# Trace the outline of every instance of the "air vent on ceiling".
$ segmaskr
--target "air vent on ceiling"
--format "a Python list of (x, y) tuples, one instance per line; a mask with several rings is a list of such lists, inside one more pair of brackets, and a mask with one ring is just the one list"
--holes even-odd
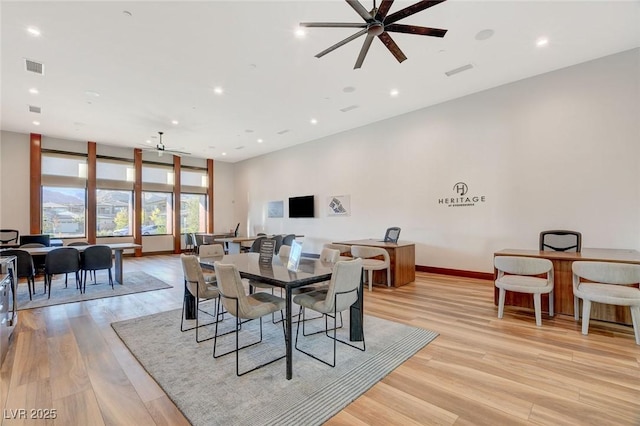
[(345, 112), (347, 112), (355, 109), (359, 107), (358, 105), (353, 105), (343, 108), (341, 108), (340, 111)]
[(44, 74), (44, 65), (41, 63), (32, 60), (26, 59), (25, 60), (25, 66), (27, 71), (42, 75)]
[(239, 146), (234, 149), (239, 150), (246, 148), (243, 146)]
[(41, 107), (30, 105), (29, 106), (29, 112), (40, 114), (41, 112)]
[(287, 129), (277, 132), (277, 134), (282, 135), (289, 132), (290, 130), (288, 129)]
[(472, 64), (469, 64), (462, 66), (452, 70), (445, 72), (445, 74), (449, 77), (456, 74), (473, 68), (473, 66)]

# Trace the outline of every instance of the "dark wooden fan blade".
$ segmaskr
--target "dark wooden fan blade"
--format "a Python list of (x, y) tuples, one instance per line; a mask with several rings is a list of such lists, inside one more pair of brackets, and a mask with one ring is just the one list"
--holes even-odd
[(373, 20), (373, 18), (369, 12), (361, 5), (359, 1), (355, 0), (346, 0), (346, 1), (365, 21), (369, 22)]
[(367, 29), (366, 28), (362, 30), (343, 40), (337, 43), (321, 52), (314, 56), (318, 58), (319, 58), (347, 43), (367, 33)]
[(370, 47), (373, 40), (374, 36), (370, 34), (368, 34), (362, 47), (359, 55), (355, 64), (354, 69), (358, 69), (361, 67)]
[(428, 36), (443, 37), (447, 32), (447, 30), (434, 28), (424, 27), (411, 25), (395, 24), (385, 25), (385, 31), (411, 34)]
[(304, 27), (318, 27), (339, 28), (365, 28), (367, 25), (367, 23), (343, 23), (321, 22), (305, 22), (298, 25)]
[(429, 1), (424, 0), (419, 2), (398, 11), (386, 17), (384, 21), (385, 25), (390, 24), (419, 12), (426, 9), (439, 4), (447, 0), (443, 0)]
[(394, 1), (395, 0), (383, 0), (375, 16), (375, 20), (382, 21), (383, 21), (387, 14), (390, 8)]
[(377, 37), (383, 42), (383, 43), (387, 48), (400, 63), (407, 59), (407, 58), (401, 50), (388, 33), (384, 32)]

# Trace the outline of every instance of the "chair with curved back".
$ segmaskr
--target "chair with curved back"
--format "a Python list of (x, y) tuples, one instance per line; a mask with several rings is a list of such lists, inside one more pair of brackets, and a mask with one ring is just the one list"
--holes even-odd
[(17, 265), (16, 266), (16, 278), (26, 278), (27, 282), (30, 300), (32, 300), (32, 294), (35, 293), (35, 277), (36, 271), (32, 257), (30, 253), (24, 250), (18, 249), (10, 249), (0, 252), (1, 257), (16, 256)]
[(275, 240), (275, 252), (273, 252), (277, 255), (278, 254), (280, 249), (283, 244), (283, 235), (275, 235), (271, 238)]
[(363, 268), (368, 274), (368, 279), (369, 291), (372, 291), (373, 277), (373, 271), (378, 270), (387, 270), (386, 276), (387, 286), (391, 287), (391, 274), (390, 257), (387, 251), (384, 248), (359, 246), (353, 245), (355, 246), (351, 246), (351, 253), (354, 258), (359, 258), (363, 259)]
[[(81, 268), (80, 265), (80, 260), (79, 251), (72, 247), (59, 247), (48, 252), (45, 258), (45, 264), (44, 268), (45, 278), (45, 290), (48, 285), (48, 299), (51, 295), (51, 290), (52, 278), (54, 274), (60, 274), (75, 273), (76, 281), (76, 287), (82, 291), (79, 272)], [(65, 287), (67, 287), (67, 283), (65, 280)]]
[[(88, 242), (84, 241), (76, 241), (68, 244), (69, 247), (86, 246), (90, 245)], [(84, 262), (84, 252), (80, 252), (81, 269)], [(92, 277), (95, 281), (95, 271), (89, 273), (92, 274)], [(65, 280), (66, 282), (67, 278), (65, 275)]]
[(401, 229), (400, 227), (391, 227), (386, 230), (386, 231), (383, 242), (397, 243), (400, 235)]
[[(45, 255), (36, 255), (32, 256), (35, 268), (36, 268), (36, 274), (43, 273), (44, 269), (45, 261)], [(43, 243), (26, 243), (19, 246), (20, 249), (27, 248), (41, 248), (46, 247)], [(46, 293), (46, 282), (44, 289)], [(35, 284), (34, 286), (34, 293), (35, 291)]]
[[(185, 306), (186, 301), (183, 297), (181, 328), (182, 332), (191, 330), (195, 328), (195, 336), (197, 343), (215, 338), (212, 336), (204, 339), (200, 339), (199, 334), (199, 328), (213, 324), (212, 322), (204, 324), (200, 324), (199, 316), (201, 312), (213, 317), (216, 322), (219, 318), (218, 310), (219, 300), (218, 302), (219, 292), (217, 286), (213, 283), (205, 281), (203, 272), (196, 255), (181, 254), (181, 260), (185, 285), (185, 291), (188, 291), (196, 300), (196, 312), (195, 319), (196, 323), (195, 327), (184, 329)], [(214, 313), (212, 314), (200, 308), (200, 304), (209, 300), (215, 300), (214, 309)]]
[(0, 244), (12, 244), (10, 243), (18, 244), (19, 236), (19, 232), (18, 230), (10, 229), (0, 229)]
[(631, 314), (636, 344), (640, 346), (640, 290), (637, 286), (640, 282), (640, 265), (608, 262), (582, 261), (575, 261), (572, 265), (573, 278), (574, 312), (575, 321), (579, 321), (580, 315), (579, 302), (581, 298), (583, 303), (582, 312), (582, 334), (587, 336), (589, 326), (591, 302), (622, 306), (629, 306)]
[[(362, 258), (346, 261), (339, 261), (335, 264), (329, 285), (328, 290), (302, 294), (294, 297), (293, 301), (300, 306), (300, 313), (302, 320), (298, 322), (296, 332), (295, 349), (331, 367), (336, 367), (336, 343), (339, 342), (362, 351), (366, 350), (364, 331), (362, 333), (362, 348), (337, 338), (337, 314), (349, 309), (358, 299), (363, 263)], [(333, 362), (324, 360), (308, 351), (298, 347), (298, 339), (300, 328), (300, 323), (302, 323), (303, 336), (307, 336), (322, 333), (333, 340)], [(325, 326), (322, 330), (306, 334), (305, 329), (305, 312), (308, 308), (321, 314), (326, 318), (334, 318), (333, 328), (329, 328), (329, 320), (325, 319)], [(333, 331), (333, 336), (329, 336), (329, 331)]]
[(185, 238), (185, 253), (189, 254), (193, 254), (195, 253), (194, 244), (194, 238), (192, 233), (186, 233), (184, 234)]
[[(495, 285), (499, 290), (498, 318), (503, 318), (506, 291), (533, 294), (536, 324), (539, 328), (542, 324), (541, 319), (541, 294), (549, 294), (549, 316), (553, 317), (554, 313), (554, 274), (553, 265), (550, 260), (546, 259), (528, 257), (508, 256), (496, 256), (494, 260), (494, 265), (498, 273), (495, 281)], [(535, 277), (536, 275), (546, 274), (546, 278)]]
[[(239, 351), (262, 342), (263, 331), (262, 317), (280, 311), (282, 323), (283, 336), (286, 342), (286, 334), (284, 326), (284, 317), (282, 311), (285, 307), (286, 303), (285, 299), (268, 293), (263, 292), (247, 295), (236, 266), (232, 264), (223, 264), (215, 261), (214, 266), (218, 281), (218, 287), (220, 295), (220, 301), (228, 313), (236, 317), (235, 330), (236, 337), (235, 342), (235, 349), (221, 354), (216, 354), (219, 322), (216, 322), (216, 329), (214, 337), (213, 357), (217, 358), (235, 352), (236, 360), (236, 375), (241, 376), (277, 361), (285, 358), (286, 354), (280, 356), (244, 371), (240, 373)], [(258, 318), (260, 322), (260, 339), (239, 347), (239, 333), (241, 329), (241, 324)]]
[[(220, 244), (216, 243), (212, 244), (203, 245), (199, 247), (199, 257), (217, 257), (222, 258), (225, 254), (224, 247)], [(216, 277), (214, 271), (210, 271), (206, 272), (203, 272), (204, 278), (206, 282), (211, 283), (216, 282)]]
[(542, 251), (581, 252), (581, 233), (576, 231), (562, 230), (549, 230), (547, 231), (541, 231), (539, 238), (539, 250)]
[(283, 240), (282, 245), (291, 246), (296, 237), (295, 234), (287, 234), (283, 236)]
[(95, 272), (99, 270), (108, 270), (108, 275), (109, 283), (113, 290), (114, 286), (111, 269), (113, 266), (112, 250), (109, 246), (103, 245), (94, 245), (86, 248), (83, 252), (81, 257), (82, 261), (82, 270), (85, 272), (82, 280), (83, 293), (87, 292), (86, 291), (87, 271), (93, 272), (94, 284), (96, 284), (96, 276)]

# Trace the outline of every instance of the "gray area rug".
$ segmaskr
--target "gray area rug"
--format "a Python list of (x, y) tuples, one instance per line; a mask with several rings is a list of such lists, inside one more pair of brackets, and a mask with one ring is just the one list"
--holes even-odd
[(55, 305), (130, 294), (161, 289), (172, 288), (169, 284), (144, 272), (133, 272), (125, 273), (123, 277), (123, 286), (114, 281), (113, 290), (108, 282), (108, 272), (104, 271), (97, 271), (96, 284), (87, 276), (86, 292), (82, 295), (76, 287), (75, 274), (69, 274), (67, 287), (65, 289), (65, 274), (55, 275), (51, 290), (51, 299), (43, 291), (44, 286), (42, 276), (36, 279), (36, 293), (30, 301), (26, 281), (21, 280), (18, 286), (17, 297), (18, 310), (29, 309)]
[[(193, 425), (308, 425), (321, 424), (333, 416), (435, 338), (437, 333), (365, 315), (366, 353), (338, 343), (336, 368), (332, 368), (294, 350), (293, 380), (286, 380), (286, 365), (284, 359), (238, 378), (235, 373), (235, 356), (231, 354), (217, 359), (212, 358), (213, 340), (196, 343), (194, 331), (180, 332), (180, 309), (115, 323), (111, 326), (142, 365), (164, 390)], [(270, 317), (264, 317), (264, 337), (262, 343), (240, 351), (240, 369), (244, 371), (262, 362), (284, 354), (285, 350), (282, 324), (273, 324)], [(306, 337), (300, 336), (299, 345), (330, 361), (333, 348), (332, 340), (322, 334)], [(242, 326), (240, 345), (259, 340), (259, 321), (253, 321)], [(234, 333), (217, 340), (220, 350), (225, 351), (235, 346)], [(348, 338), (348, 313), (345, 314), (345, 327), (338, 332), (339, 337)], [(311, 328), (324, 327), (324, 320), (315, 320), (307, 323)], [(226, 315), (224, 331), (233, 328), (233, 318)], [(200, 329), (212, 336), (213, 325)]]

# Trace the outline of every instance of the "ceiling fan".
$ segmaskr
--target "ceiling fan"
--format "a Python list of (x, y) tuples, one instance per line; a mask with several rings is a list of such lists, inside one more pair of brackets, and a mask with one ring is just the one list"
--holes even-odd
[(162, 139), (164, 132), (159, 131), (159, 142), (157, 143), (155, 148), (148, 147), (142, 150), (151, 151), (157, 151), (160, 157), (164, 153), (181, 156), (182, 155), (192, 155), (188, 152), (181, 151), (179, 150), (169, 149), (163, 144)]
[(366, 34), (366, 38), (354, 67), (355, 70), (361, 67), (373, 40), (376, 35), (400, 63), (408, 59), (391, 37), (388, 32), (394, 32), (437, 37), (443, 37), (448, 30), (411, 25), (397, 24), (396, 22), (402, 19), (441, 3), (447, 0), (431, 1), (421, 1), (391, 14), (387, 15), (395, 0), (382, 0), (379, 9), (376, 5), (376, 0), (373, 1), (373, 9), (369, 11), (357, 0), (344, 0), (364, 19), (365, 23), (302, 22), (299, 26), (306, 27), (351, 28), (361, 28), (363, 29), (317, 54), (315, 57), (320, 58), (328, 53), (361, 36)]

